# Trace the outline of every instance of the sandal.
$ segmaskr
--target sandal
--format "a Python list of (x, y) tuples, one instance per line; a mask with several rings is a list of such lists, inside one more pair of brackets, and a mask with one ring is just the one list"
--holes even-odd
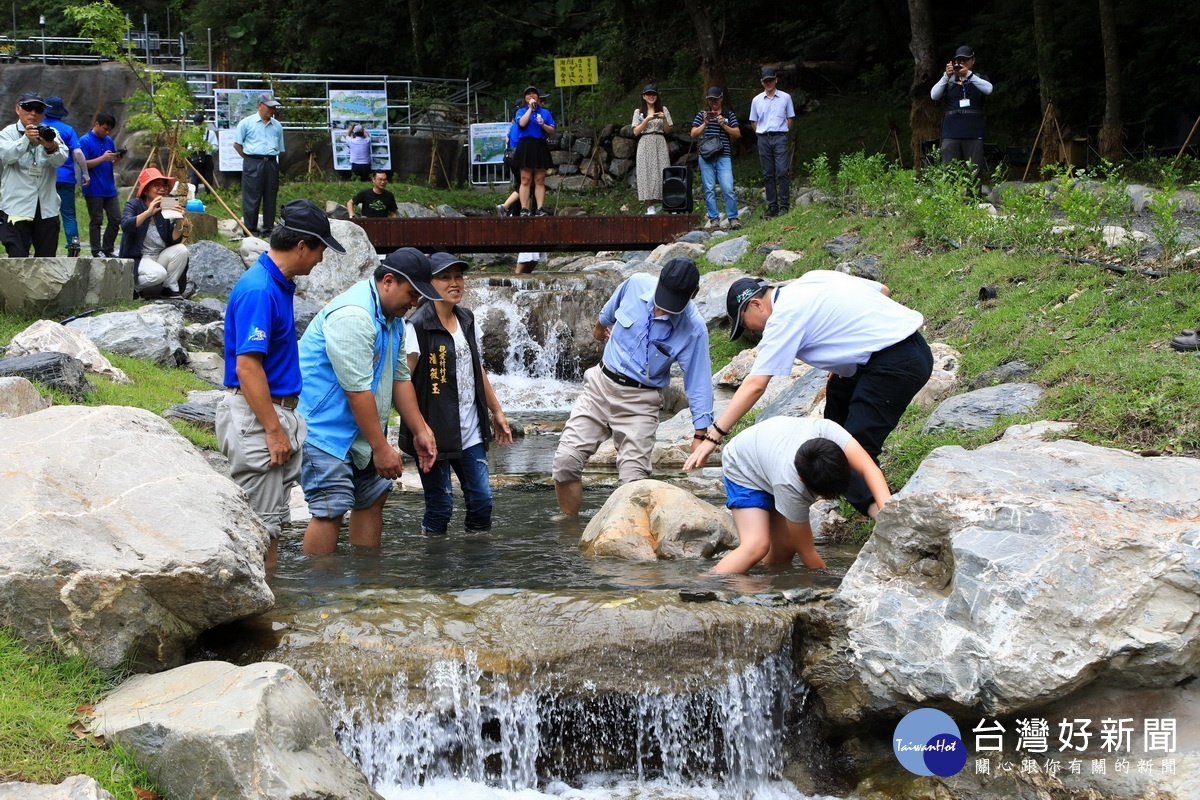
[(1170, 342), (1170, 346), (1177, 351), (1200, 351), (1200, 332), (1192, 329), (1187, 329), (1182, 331), (1180, 335), (1175, 336)]

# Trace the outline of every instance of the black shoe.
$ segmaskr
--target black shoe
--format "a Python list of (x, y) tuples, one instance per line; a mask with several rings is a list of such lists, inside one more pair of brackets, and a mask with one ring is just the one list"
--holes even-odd
[(523, 217), (527, 217), (531, 216), (531, 212), (526, 208), (522, 208), (520, 211), (519, 216)]
[(764, 211), (762, 215), (762, 219), (770, 219), (779, 215), (777, 209), (769, 208)]
[(67, 257), (74, 258), (79, 257), (81, 250), (81, 244), (78, 238), (74, 238), (69, 241), (67, 252)]
[(539, 217), (552, 216), (551, 212), (545, 207), (541, 207), (536, 210), (535, 216)]

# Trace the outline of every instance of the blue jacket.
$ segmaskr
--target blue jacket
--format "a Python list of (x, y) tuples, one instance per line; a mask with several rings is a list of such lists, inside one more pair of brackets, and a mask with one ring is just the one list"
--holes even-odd
[(298, 411), (309, 427), (306, 442), (337, 458), (345, 459), (360, 430), (353, 416), (345, 391), (338, 382), (326, 349), (325, 321), (332, 312), (347, 306), (358, 306), (371, 312), (377, 324), (373, 362), (372, 393), (376, 392), (385, 367), (386, 353), (403, 353), (404, 321), (399, 317), (389, 320), (384, 316), (373, 278), (367, 277), (336, 297), (321, 310), (309, 325), (299, 343), (300, 368), (303, 382)]

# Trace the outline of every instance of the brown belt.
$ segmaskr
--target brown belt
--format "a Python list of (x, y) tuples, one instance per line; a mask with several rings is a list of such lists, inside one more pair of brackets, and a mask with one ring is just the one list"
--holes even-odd
[[(278, 397), (280, 396), (271, 396), (270, 399), (272, 403), (285, 409), (293, 410), (297, 407), (299, 398), (298, 396)], [(232, 390), (234, 394), (243, 394), (239, 387)]]

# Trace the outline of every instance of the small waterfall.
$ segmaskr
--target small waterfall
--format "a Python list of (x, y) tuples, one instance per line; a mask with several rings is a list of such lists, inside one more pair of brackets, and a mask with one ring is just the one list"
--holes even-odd
[(531, 790), (550, 783), (573, 783), (593, 774), (620, 775), (638, 785), (651, 781), (675, 788), (710, 786), (723, 798), (782, 797), (778, 788), (786, 738), (804, 704), (807, 689), (794, 675), (790, 654), (783, 651), (705, 691), (689, 694), (606, 695), (593, 697), (561, 696), (552, 691), (512, 694), (504, 678), (487, 676), (472, 656), (463, 661), (436, 661), (425, 676), (423, 701), (411, 703), (403, 675), (394, 676), (390, 698), (371, 710), (347, 707), (330, 684), (320, 688), (330, 704), (342, 749), (359, 764), (376, 789), (384, 794), (433, 783), (464, 780), (512, 791)]

